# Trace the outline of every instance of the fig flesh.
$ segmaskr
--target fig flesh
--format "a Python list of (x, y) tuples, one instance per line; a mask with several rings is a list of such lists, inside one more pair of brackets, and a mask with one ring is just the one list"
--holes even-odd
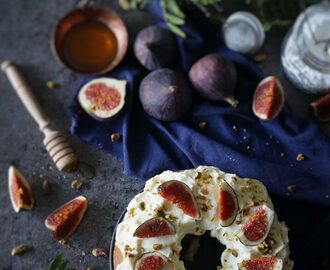
[(313, 111), (314, 114), (317, 119), (322, 122), (326, 122), (330, 121), (330, 94), (328, 94), (324, 96), (311, 103), (310, 106), (312, 107)]
[(175, 234), (175, 229), (171, 223), (165, 219), (160, 217), (155, 217), (157, 218), (152, 218), (148, 220), (139, 226), (134, 233), (133, 237), (144, 238), (149, 238), (173, 235)]
[(168, 121), (173, 121), (178, 119), (184, 115), (190, 108), (192, 103), (192, 99), (191, 90), (188, 83), (181, 74), (170, 69), (160, 69), (152, 72), (144, 78), (140, 85), (139, 91), (139, 95), (143, 108), (147, 114), (159, 120)]
[(82, 196), (79, 196), (66, 203), (55, 210), (50, 214), (48, 216), (45, 221), (45, 225), (49, 230), (53, 232), (54, 237), (59, 240), (68, 238), (76, 229), (79, 225), (87, 209), (88, 202), (86, 198)]
[(271, 257), (262, 257), (260, 258), (256, 258), (248, 260), (244, 260), (243, 262), (239, 264), (239, 270), (282, 270), (283, 268), (283, 264), (282, 260), (277, 258)]
[(259, 118), (263, 120), (271, 120), (279, 114), (283, 108), (285, 100), (284, 90), (281, 84), (278, 79), (274, 76), (269, 76), (262, 80), (257, 87), (254, 94), (253, 101), (253, 111), (255, 115)]
[(273, 223), (274, 217), (274, 211), (265, 205), (262, 206), (255, 209), (255, 210), (249, 218), (243, 225), (240, 232), (239, 232), (238, 236), (242, 244), (249, 246), (255, 246), (259, 244), (265, 240)]
[(15, 212), (19, 212), (21, 209), (30, 210), (33, 208), (34, 204), (34, 200), (31, 188), (28, 182), (24, 176), (13, 166), (9, 166), (8, 177), (8, 183), (9, 193), (12, 205), (15, 211)]
[(109, 119), (113, 117), (119, 113), (124, 106), (125, 102), (126, 90), (126, 81), (109, 78), (97, 78), (86, 83), (80, 90), (78, 95), (78, 99), (79, 103), (83, 110), (94, 118), (98, 120), (104, 120)]
[(163, 266), (167, 263), (167, 258), (161, 254), (157, 252), (150, 252), (152, 253), (148, 253), (144, 254), (140, 259), (139, 258), (136, 262), (134, 270), (161, 270)]
[(170, 67), (176, 60), (178, 52), (176, 40), (172, 32), (166, 29), (156, 26), (148, 26), (140, 31), (135, 41), (134, 46), (134, 50), (136, 57), (141, 64), (147, 69), (151, 71), (162, 68)]
[(226, 182), (222, 181), (220, 185), (220, 189), (219, 208), (219, 214), (220, 222), (221, 226), (225, 227), (229, 226), (235, 221), (238, 211), (238, 202), (237, 197), (234, 191), (230, 185)]
[(233, 63), (229, 60), (216, 53), (212, 53), (214, 54), (209, 54), (203, 57), (193, 64), (189, 72), (189, 77), (192, 84), (201, 96), (209, 100), (214, 101), (224, 101), (228, 102), (231, 106), (236, 106), (238, 102), (234, 97), (234, 91), (236, 86), (237, 80), (237, 72), (235, 67)]
[(179, 208), (187, 215), (193, 218), (199, 218), (200, 214), (197, 202), (190, 188), (184, 183), (177, 180), (172, 180), (165, 182), (158, 187), (158, 193), (164, 198), (170, 202), (174, 204)]

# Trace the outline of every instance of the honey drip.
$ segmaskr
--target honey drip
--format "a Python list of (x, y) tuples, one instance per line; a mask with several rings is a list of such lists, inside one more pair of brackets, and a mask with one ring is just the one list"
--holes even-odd
[(65, 36), (63, 42), (62, 53), (67, 65), (76, 70), (85, 73), (90, 73), (99, 72), (107, 68), (113, 60), (117, 52), (117, 41), (114, 34), (107, 26), (100, 22), (96, 21), (86, 21), (72, 27)]

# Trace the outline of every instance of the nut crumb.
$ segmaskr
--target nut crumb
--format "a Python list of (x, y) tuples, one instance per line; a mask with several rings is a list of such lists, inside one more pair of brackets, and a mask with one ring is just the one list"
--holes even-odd
[(162, 249), (162, 244), (153, 244), (153, 248), (154, 250), (158, 250)]
[(84, 183), (77, 179), (74, 179), (71, 184), (71, 188), (75, 190), (78, 190), (82, 188), (83, 184)]
[(299, 161), (303, 161), (305, 158), (303, 154), (301, 153), (300, 153), (296, 156), (296, 160)]
[(238, 257), (238, 252), (235, 250), (231, 250), (231, 254), (235, 257)]
[(201, 122), (199, 122), (198, 125), (199, 129), (203, 130), (204, 129), (207, 127), (207, 122), (203, 121)]
[(111, 141), (113, 142), (117, 142), (121, 140), (121, 134), (117, 133), (113, 133), (112, 135), (111, 133)]
[(107, 258), (109, 253), (109, 251), (107, 249), (103, 248), (94, 248), (92, 251), (92, 255), (96, 257), (103, 257)]
[(23, 244), (17, 246), (13, 248), (12, 247), (11, 254), (12, 256), (21, 255), (31, 250), (30, 249), (28, 246), (27, 246)]
[(59, 87), (59, 84), (54, 82), (55, 81), (47, 81), (46, 84), (47, 88), (51, 89), (55, 89), (55, 88)]
[(258, 53), (253, 56), (253, 60), (256, 62), (262, 62), (266, 61), (268, 57), (267, 54), (263, 53)]
[(145, 203), (143, 202), (142, 201), (139, 205), (140, 210), (143, 211), (145, 210)]
[(59, 242), (59, 244), (63, 245), (67, 244), (67, 240), (63, 239), (61, 239), (57, 242)]
[(89, 266), (86, 270), (94, 270), (93, 267)]
[(297, 187), (294, 183), (293, 185), (289, 185), (287, 188), (289, 192), (294, 192), (297, 188)]
[(43, 193), (47, 195), (51, 193), (52, 191), (52, 184), (46, 180), (44, 180), (42, 186)]

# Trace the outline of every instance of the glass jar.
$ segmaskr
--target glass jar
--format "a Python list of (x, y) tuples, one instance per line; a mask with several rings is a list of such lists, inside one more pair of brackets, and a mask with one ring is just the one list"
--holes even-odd
[(328, 91), (330, 88), (330, 1), (326, 0), (316, 5), (312, 5), (300, 14), (291, 30), (288, 33), (283, 43), (281, 60), (286, 74), (295, 86), (309, 93), (320, 93)]

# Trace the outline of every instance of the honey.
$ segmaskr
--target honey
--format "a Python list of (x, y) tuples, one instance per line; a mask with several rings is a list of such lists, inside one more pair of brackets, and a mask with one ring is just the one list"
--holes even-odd
[(67, 65), (73, 69), (83, 73), (97, 73), (107, 68), (115, 58), (117, 51), (117, 41), (113, 32), (103, 23), (96, 21), (90, 20), (78, 24), (74, 26), (68, 31), (63, 40), (62, 51), (63, 58)]

